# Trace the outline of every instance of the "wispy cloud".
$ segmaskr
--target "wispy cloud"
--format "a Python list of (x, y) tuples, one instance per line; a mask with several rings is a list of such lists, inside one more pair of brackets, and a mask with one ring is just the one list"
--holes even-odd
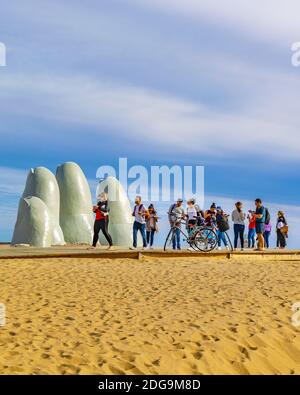
[[(228, 158), (253, 153), (253, 146), (256, 155), (262, 155), (282, 159), (299, 160), (300, 137), (298, 132), (300, 124), (297, 114), (293, 113), (296, 104), (292, 101), (287, 114), (275, 113), (276, 104), (271, 104), (273, 90), (268, 91), (265, 97), (252, 102), (246, 112), (242, 108), (229, 112), (214, 109), (199, 101), (185, 100), (179, 97), (158, 91), (112, 83), (80, 76), (76, 77), (65, 77), (37, 75), (31, 78), (23, 74), (7, 75), (5, 80), (0, 81), (0, 97), (3, 103), (2, 111), (14, 114), (26, 114), (32, 117), (52, 121), (93, 127), (93, 133), (108, 127), (114, 129), (116, 134), (125, 133), (129, 140), (141, 140), (149, 138), (162, 148), (179, 150), (206, 155), (212, 154), (217, 158)], [(294, 84), (298, 86), (300, 82), (281, 76), (281, 83), (289, 83), (294, 89)], [(13, 106), (16, 99), (23, 102), (22, 107)]]
[(299, 26), (300, 4), (298, 0), (245, 0), (241, 1), (231, 0), (187, 0), (183, 1), (179, 0), (143, 0), (142, 2), (138, 0), (130, 0), (130, 2), (143, 7), (155, 8), (170, 14), (178, 14), (182, 16), (187, 16), (193, 19), (208, 20), (217, 26), (221, 25), (226, 26), (230, 29), (241, 31), (263, 41), (271, 41), (281, 45), (288, 46), (290, 42), (298, 37), (299, 33)]

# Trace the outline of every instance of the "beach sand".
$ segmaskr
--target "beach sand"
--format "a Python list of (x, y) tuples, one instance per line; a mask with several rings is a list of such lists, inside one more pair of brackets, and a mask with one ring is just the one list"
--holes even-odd
[(0, 303), (6, 303), (7, 325), (0, 328), (0, 374), (7, 374), (231, 374), (272, 374), (277, 373), (300, 374), (300, 328), (295, 328), (291, 323), (291, 305), (300, 300), (300, 261), (277, 261), (242, 258), (234, 260), (198, 258), (147, 258), (141, 260), (84, 258), (12, 259), (0, 260)]

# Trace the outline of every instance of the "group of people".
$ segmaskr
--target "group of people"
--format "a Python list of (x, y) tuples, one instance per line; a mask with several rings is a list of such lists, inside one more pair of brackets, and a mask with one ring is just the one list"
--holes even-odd
[[(229, 249), (228, 243), (225, 232), (230, 229), (229, 222), (229, 215), (224, 212), (221, 207), (213, 203), (208, 210), (204, 211), (201, 209), (194, 199), (188, 200), (186, 209), (183, 208), (183, 199), (178, 199), (177, 202), (171, 205), (167, 213), (170, 226), (174, 228), (175, 232), (175, 236), (173, 240), (173, 250), (181, 250), (181, 230), (182, 222), (186, 224), (187, 230), (190, 234), (196, 226), (207, 226), (211, 227), (216, 231), (218, 238), (218, 249), (222, 249), (222, 242), (226, 248)], [(260, 251), (270, 247), (270, 236), (272, 229), (271, 217), (268, 208), (264, 207), (261, 199), (257, 198), (255, 201), (255, 210), (244, 211), (242, 202), (236, 202), (235, 207), (231, 214), (231, 219), (233, 223), (234, 239), (234, 249), (240, 247), (242, 251), (245, 246), (245, 236), (246, 226), (248, 231), (247, 235), (248, 247)], [(133, 245), (129, 248), (136, 249), (138, 244), (137, 237), (138, 233), (141, 234), (143, 249), (153, 248), (155, 233), (158, 232), (158, 224), (159, 218), (156, 210), (153, 204), (150, 204), (147, 209), (142, 202), (141, 196), (137, 196), (132, 214), (134, 218), (133, 227)], [(94, 235), (92, 248), (96, 248), (99, 237), (99, 233), (101, 230), (108, 243), (109, 249), (113, 247), (113, 242), (108, 230), (108, 217), (109, 213), (107, 195), (103, 192), (99, 198), (98, 204), (92, 208), (95, 214)], [(276, 223), (277, 247), (281, 249), (285, 248), (288, 235), (288, 225), (284, 213), (278, 210)]]
[[(143, 248), (153, 248), (155, 232), (158, 232), (158, 216), (153, 204), (150, 204), (147, 209), (142, 202), (141, 197), (137, 196), (135, 200), (135, 205), (132, 214), (134, 218), (133, 229), (133, 245), (131, 249), (137, 248), (137, 237), (139, 231), (142, 237)], [(93, 211), (95, 214), (94, 231), (93, 242), (91, 248), (96, 248), (101, 230), (108, 243), (108, 249), (113, 248), (113, 240), (108, 230), (109, 212), (107, 195), (105, 192), (100, 194), (98, 203), (93, 207)]]
[[(270, 237), (272, 230), (271, 216), (268, 208), (264, 207), (262, 202), (259, 198), (255, 200), (255, 210), (248, 210), (247, 215), (244, 211), (242, 202), (237, 202), (231, 216), (234, 226), (234, 248), (238, 247), (238, 241), (240, 241), (240, 246), (243, 251), (244, 247), (244, 236), (246, 228), (246, 221), (248, 221), (248, 248), (255, 248), (256, 242), (257, 240), (257, 250), (262, 250), (270, 247)], [(277, 211), (276, 228), (276, 234), (277, 238), (276, 247), (282, 249), (286, 247), (288, 235), (288, 225), (283, 211)]]

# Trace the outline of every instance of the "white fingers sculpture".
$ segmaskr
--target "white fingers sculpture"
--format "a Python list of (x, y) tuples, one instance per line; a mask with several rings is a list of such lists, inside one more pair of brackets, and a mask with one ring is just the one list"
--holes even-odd
[(17, 219), (12, 240), (12, 245), (22, 244), (26, 244), (38, 247), (49, 247), (52, 245), (53, 229), (53, 224), (50, 211), (45, 203), (39, 198), (34, 196), (20, 199)]
[(65, 244), (63, 233), (61, 228), (59, 224), (60, 200), (60, 194), (58, 185), (56, 179), (54, 175), (51, 171), (44, 167), (39, 167), (30, 170), (27, 179), (25, 189), (23, 193), (23, 198), (26, 198), (30, 196), (35, 196), (41, 199), (45, 203), (49, 210), (53, 224), (52, 245), (61, 245)]
[[(120, 182), (114, 177), (109, 177), (99, 183), (97, 190), (97, 197), (104, 191), (108, 197), (109, 219), (108, 229), (113, 241), (113, 245), (128, 247), (132, 245), (132, 226), (133, 222), (132, 211), (129, 200)], [(108, 244), (101, 233), (100, 236), (100, 244)]]
[(76, 163), (68, 162), (57, 167), (56, 177), (60, 192), (60, 223), (64, 236), (66, 242), (74, 244), (90, 244), (93, 236), (93, 225), (92, 202), (90, 189), (86, 178), (80, 167)]

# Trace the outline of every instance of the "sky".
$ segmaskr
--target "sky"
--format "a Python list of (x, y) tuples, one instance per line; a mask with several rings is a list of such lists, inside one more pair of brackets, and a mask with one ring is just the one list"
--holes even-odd
[(53, 171), (63, 162), (74, 161), (81, 166), (93, 188), (97, 168), (102, 165), (117, 165), (119, 157), (127, 157), (129, 165), (204, 165), (206, 205), (213, 199), (230, 211), (235, 201), (243, 200), (246, 208), (252, 208), (255, 197), (261, 197), (272, 212), (274, 222), (277, 209), (285, 210), (291, 228), (289, 246), (297, 249), (300, 235), (299, 169), (300, 129), (299, 105), (300, 93), (300, 68), (291, 66), (292, 44), (300, 40), (299, 18), (300, 4), (298, 0), (221, 0), (88, 0), (84, 2), (77, 0), (12, 0), (0, 5), (0, 41), (6, 45), (6, 67), (0, 67), (0, 240), (9, 241), (14, 225), (18, 203), (29, 167), (44, 166)]

